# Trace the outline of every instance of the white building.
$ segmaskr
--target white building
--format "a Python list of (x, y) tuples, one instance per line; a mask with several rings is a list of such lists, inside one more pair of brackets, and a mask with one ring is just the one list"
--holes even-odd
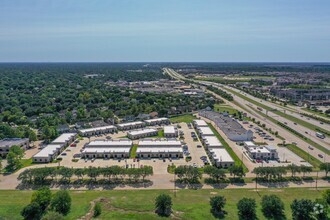
[(216, 136), (204, 136), (203, 135), (202, 140), (206, 148), (219, 148), (223, 147), (223, 146), (219, 140)]
[(110, 133), (112, 133), (116, 131), (117, 129), (115, 126), (111, 125), (107, 126), (97, 127), (94, 128), (82, 129), (79, 130), (79, 134), (82, 136), (87, 137), (95, 135)]
[(132, 141), (128, 139), (118, 139), (114, 140), (101, 140), (93, 141), (86, 145), (82, 152), (82, 157), (87, 158), (112, 158), (116, 159), (123, 158), (129, 158), (129, 154), (130, 150), (133, 145)]
[(145, 125), (145, 123), (141, 121), (136, 121), (134, 122), (124, 123), (118, 124), (116, 125), (119, 130), (128, 130), (132, 129), (143, 128)]
[(207, 136), (214, 136), (214, 134), (212, 130), (208, 127), (199, 127), (198, 126), (197, 131), (200, 137)]
[(210, 148), (209, 151), (209, 156), (214, 165), (218, 167), (227, 168), (234, 165), (234, 161), (227, 151), (226, 149), (222, 148)]
[(51, 144), (58, 144), (62, 145), (67, 146), (73, 142), (77, 135), (76, 133), (64, 133), (62, 134), (54, 140), (53, 140)]
[(174, 138), (178, 137), (178, 130), (173, 126), (164, 126), (164, 136), (167, 138)]
[(168, 118), (166, 118), (162, 117), (164, 118), (159, 118), (144, 120), (144, 121), (148, 126), (159, 125), (166, 124), (170, 124), (170, 122)]
[(143, 138), (147, 137), (154, 136), (158, 135), (158, 130), (150, 128), (146, 128), (144, 129), (134, 130), (127, 132), (128, 139), (129, 138), (134, 140), (135, 139)]
[(183, 151), (181, 142), (177, 140), (173, 139), (145, 139), (140, 141), (136, 153), (138, 158), (182, 158), (183, 156)]
[(257, 146), (254, 142), (250, 141), (246, 141), (245, 143), (244, 141), (244, 148), (247, 149), (253, 147), (257, 147)]
[(28, 148), (29, 144), (29, 139), (27, 138), (22, 138), (24, 139), (18, 138), (7, 138), (0, 140), (0, 156), (2, 157), (6, 157), (11, 147), (15, 145), (15, 146), (19, 146), (21, 149), (26, 150)]
[(48, 163), (55, 159), (64, 149), (66, 147), (62, 144), (49, 144), (32, 157), (33, 161), (33, 162), (40, 163)]
[(208, 127), (207, 123), (203, 120), (193, 120), (193, 124), (195, 128), (200, 127)]
[(278, 153), (276, 148), (272, 146), (253, 146), (247, 148), (247, 152), (251, 159), (264, 160), (271, 160), (278, 159)]

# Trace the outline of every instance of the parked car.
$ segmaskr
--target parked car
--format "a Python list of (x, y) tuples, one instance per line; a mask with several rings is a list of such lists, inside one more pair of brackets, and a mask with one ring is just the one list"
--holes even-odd
[(201, 145), (197, 145), (197, 148), (201, 148), (202, 146)]
[(62, 156), (66, 156), (68, 154), (64, 152), (60, 155)]
[(323, 155), (322, 154), (318, 154), (319, 157), (322, 158), (323, 158)]
[(309, 146), (307, 147), (311, 150), (315, 149), (313, 147)]

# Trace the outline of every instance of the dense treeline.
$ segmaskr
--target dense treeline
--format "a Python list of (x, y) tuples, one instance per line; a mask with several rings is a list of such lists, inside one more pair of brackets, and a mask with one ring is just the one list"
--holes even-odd
[(58, 181), (62, 183), (70, 183), (72, 177), (76, 177), (80, 181), (84, 180), (85, 177), (89, 177), (89, 181), (97, 182), (97, 180), (106, 180), (110, 183), (111, 182), (122, 182), (126, 179), (131, 180), (137, 182), (142, 179), (143, 183), (146, 177), (153, 174), (153, 168), (150, 166), (144, 166), (140, 168), (123, 168), (119, 166), (111, 166), (109, 167), (97, 167), (79, 168), (57, 167), (48, 167), (28, 169), (24, 170), (18, 177), (18, 180), (21, 180), (23, 184), (37, 184), (41, 185)]
[[(160, 69), (148, 67), (144, 67), (140, 64), (93, 64), (0, 64), (0, 122), (11, 125), (27, 125), (34, 128), (46, 130), (52, 129), (61, 124), (71, 124), (80, 121), (88, 121), (102, 119), (106, 120), (113, 117), (114, 114), (120, 117), (129, 116), (136, 116), (140, 113), (149, 113), (155, 111), (159, 113), (159, 116), (166, 116), (173, 106), (181, 113), (213, 105), (213, 99), (203, 99), (181, 95), (165, 94), (141, 93), (122, 88), (114, 87), (105, 84), (109, 80), (114, 81), (123, 80), (127, 81), (144, 80), (154, 80), (167, 77), (161, 73)], [(1, 131), (0, 135), (8, 137), (14, 131), (6, 132)], [(93, 78), (86, 78), (87, 74), (99, 74)], [(26, 137), (27, 135), (17, 135)]]
[(299, 166), (292, 164), (291, 164), (285, 167), (256, 167), (253, 171), (257, 176), (263, 178), (267, 180), (274, 179), (280, 179), (289, 172), (291, 172), (291, 176), (294, 177), (295, 177), (297, 173), (303, 173), (303, 175), (304, 177), (306, 173), (308, 173), (312, 172), (312, 167), (308, 166), (303, 166), (305, 165)]

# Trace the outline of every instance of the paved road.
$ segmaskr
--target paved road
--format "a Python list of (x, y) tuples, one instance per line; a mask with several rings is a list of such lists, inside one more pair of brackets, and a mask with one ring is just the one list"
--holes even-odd
[[(241, 111), (246, 112), (248, 116), (254, 117), (258, 120), (263, 121), (266, 125), (266, 127), (269, 127), (276, 131), (284, 138), (285, 138), (287, 143), (289, 143), (296, 142), (299, 147), (313, 156), (318, 159), (322, 162), (330, 160), (329, 159), (329, 155), (327, 155), (323, 152), (319, 150), (316, 148), (313, 149), (315, 150), (311, 150), (307, 147), (311, 146), (309, 144), (290, 133), (285, 129), (269, 120), (266, 119), (257, 112), (259, 111), (244, 105), (242, 106), (246, 109), (244, 109), (230, 102), (225, 101), (226, 103), (227, 104)], [(185, 79), (185, 78), (173, 70), (167, 68), (163, 70), (168, 74), (174, 78), (179, 79)], [(245, 100), (236, 96), (235, 95), (235, 100), (239, 103), (245, 103)], [(323, 159), (319, 158), (318, 154), (324, 155)], [(211, 82), (198, 82), (207, 85)], [(248, 111), (244, 110), (247, 109)]]

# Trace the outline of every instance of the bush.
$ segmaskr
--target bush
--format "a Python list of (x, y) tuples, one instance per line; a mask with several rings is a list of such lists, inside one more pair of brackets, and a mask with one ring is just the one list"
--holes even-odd
[(161, 216), (170, 216), (172, 211), (172, 200), (170, 196), (165, 194), (161, 194), (156, 198), (155, 203), (156, 209), (156, 213)]
[(295, 199), (292, 203), (291, 205), (292, 213), (292, 219), (297, 220), (308, 220), (312, 219), (312, 214), (314, 205), (312, 201), (307, 199), (303, 199), (299, 200)]
[(41, 188), (37, 191), (32, 194), (31, 203), (35, 202), (38, 203), (42, 210), (45, 210), (48, 206), (50, 204), (51, 198), (51, 192), (49, 188), (48, 187), (44, 187), (42, 188)]
[(42, 210), (39, 204), (35, 202), (33, 202), (25, 206), (21, 212), (21, 214), (25, 220), (32, 220), (30, 219), (36, 220), (40, 219), (42, 215)]
[(100, 215), (102, 211), (101, 203), (99, 202), (97, 202), (94, 207), (94, 212), (93, 216), (96, 217)]
[(223, 209), (225, 205), (226, 201), (225, 197), (221, 196), (210, 197), (211, 213), (217, 218), (223, 218), (226, 213)]
[(56, 192), (53, 197), (50, 204), (51, 210), (58, 212), (64, 215), (68, 214), (70, 210), (71, 206), (71, 198), (69, 194), (66, 190), (61, 190), (57, 192)]

